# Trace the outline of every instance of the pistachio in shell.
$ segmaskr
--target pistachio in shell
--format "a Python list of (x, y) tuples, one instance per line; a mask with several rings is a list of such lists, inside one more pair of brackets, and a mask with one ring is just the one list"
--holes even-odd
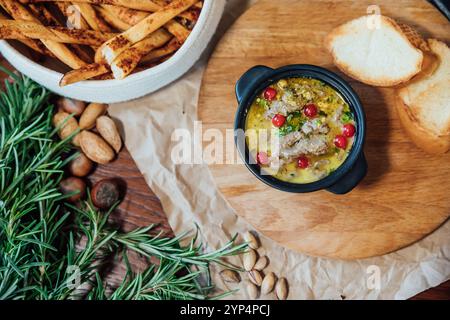
[(286, 300), (288, 296), (288, 287), (287, 280), (284, 278), (280, 278), (277, 282), (275, 287), (275, 291), (276, 295), (279, 300)]
[(261, 285), (261, 292), (264, 294), (268, 294), (273, 291), (277, 279), (274, 273), (273, 272), (269, 272), (264, 278)]
[(257, 286), (261, 286), (263, 281), (263, 278), (261, 274), (258, 270), (252, 270), (248, 272), (249, 280)]
[(259, 241), (258, 239), (252, 232), (248, 231), (244, 233), (243, 237), (245, 242), (247, 242), (250, 248), (255, 250), (259, 248)]
[(249, 249), (249, 251), (243, 254), (243, 265), (245, 270), (247, 271), (251, 271), (256, 263), (257, 257), (256, 251), (252, 249)]
[(247, 282), (246, 285), (246, 290), (248, 295), (251, 300), (254, 300), (258, 298), (259, 296), (259, 289), (255, 284), (251, 282)]
[(254, 269), (261, 271), (265, 269), (269, 263), (267, 256), (260, 256), (254, 266)]
[(241, 279), (239, 275), (236, 271), (227, 269), (220, 271), (220, 275), (223, 280), (223, 281), (231, 283), (238, 283), (242, 280)]

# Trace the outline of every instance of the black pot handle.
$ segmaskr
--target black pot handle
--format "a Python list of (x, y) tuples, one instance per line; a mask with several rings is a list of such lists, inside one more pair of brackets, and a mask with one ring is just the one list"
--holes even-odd
[(235, 90), (236, 92), (236, 97), (239, 103), (240, 103), (245, 96), (250, 93), (250, 91), (257, 82), (269, 72), (273, 72), (273, 69), (262, 65), (259, 65), (252, 68), (245, 72), (241, 78), (237, 81)]
[(363, 151), (355, 163), (352, 169), (345, 175), (335, 184), (327, 188), (328, 191), (337, 194), (345, 194), (349, 192), (357, 186), (360, 181), (364, 178), (367, 172), (367, 168), (368, 168), (366, 159)]

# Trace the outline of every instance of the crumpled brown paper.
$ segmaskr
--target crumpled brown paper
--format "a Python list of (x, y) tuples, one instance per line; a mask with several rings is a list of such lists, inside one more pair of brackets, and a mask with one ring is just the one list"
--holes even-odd
[[(171, 226), (176, 234), (193, 229), (195, 222), (200, 228), (203, 240), (210, 248), (216, 248), (226, 243), (234, 234), (252, 230), (251, 226), (234, 212), (216, 188), (212, 177), (206, 165), (175, 165), (171, 159), (171, 149), (178, 143), (171, 140), (171, 134), (175, 129), (184, 128), (193, 131), (193, 123), (196, 119), (198, 96), (206, 58), (204, 58), (186, 75), (171, 85), (143, 98), (129, 102), (111, 105), (109, 111), (112, 116), (122, 123), (125, 143), (136, 163), (149, 185), (160, 199)], [(271, 262), (267, 270), (275, 272), (278, 276), (287, 278), (289, 285), (289, 299), (406, 299), (420, 292), (450, 279), (450, 221), (438, 230), (423, 240), (409, 247), (384, 256), (361, 260), (343, 261), (312, 257), (285, 249), (266, 237), (261, 236), (262, 247), (258, 253), (268, 255)], [(230, 0), (227, 4), (226, 15), (219, 30), (223, 31), (252, 1)], [(229, 287), (222, 282), (217, 272), (213, 272), (215, 283), (220, 288), (242, 288), (231, 298), (240, 299), (248, 298), (244, 285), (245, 281), (238, 285)], [(273, 294), (261, 297), (269, 299), (274, 298)], [(376, 279), (379, 274), (379, 288)]]

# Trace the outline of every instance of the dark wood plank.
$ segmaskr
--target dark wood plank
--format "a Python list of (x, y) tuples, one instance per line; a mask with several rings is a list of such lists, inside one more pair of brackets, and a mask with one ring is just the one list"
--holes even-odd
[(127, 150), (123, 149), (116, 160), (106, 165), (99, 165), (89, 178), (91, 186), (100, 179), (111, 178), (118, 178), (124, 182), (125, 190), (125, 197), (112, 217), (115, 221), (120, 223), (124, 230), (128, 230), (153, 224), (158, 224), (158, 229), (162, 229), (166, 235), (171, 236), (173, 235), (159, 200), (153, 192), (148, 186), (145, 180), (139, 171)]
[(439, 286), (428, 290), (423, 292), (412, 298), (412, 300), (450, 300), (450, 281), (447, 281)]

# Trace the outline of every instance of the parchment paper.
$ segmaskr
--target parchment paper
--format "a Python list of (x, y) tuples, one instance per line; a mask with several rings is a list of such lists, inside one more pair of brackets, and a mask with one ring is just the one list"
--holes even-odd
[[(218, 191), (206, 165), (175, 165), (171, 159), (171, 149), (177, 143), (171, 141), (171, 134), (175, 129), (184, 128), (193, 131), (193, 124), (197, 116), (197, 105), (201, 81), (208, 53), (186, 76), (155, 93), (140, 99), (110, 106), (109, 113), (122, 124), (124, 140), (128, 149), (147, 182), (160, 199), (171, 226), (176, 234), (194, 228), (194, 223), (198, 224), (202, 233), (202, 239), (211, 248), (217, 248), (227, 242), (234, 234), (252, 230), (251, 226), (236, 214)], [(289, 299), (405, 299), (450, 279), (450, 221), (424, 240), (409, 247), (385, 256), (362, 260), (344, 261), (313, 257), (297, 253), (282, 247), (266, 237), (260, 236), (263, 249), (259, 250), (259, 254), (267, 254), (270, 260), (270, 264), (266, 271), (274, 271), (278, 276), (287, 278), (289, 285)], [(227, 10), (217, 34), (216, 40), (232, 21), (255, 1), (229, 0)], [(227, 287), (214, 269), (213, 277), (216, 284), (220, 289), (241, 288), (232, 298), (239, 299), (249, 298), (243, 284)], [(260, 298), (274, 299), (273, 293)], [(380, 282), (378, 287), (377, 280), (378, 274)]]

